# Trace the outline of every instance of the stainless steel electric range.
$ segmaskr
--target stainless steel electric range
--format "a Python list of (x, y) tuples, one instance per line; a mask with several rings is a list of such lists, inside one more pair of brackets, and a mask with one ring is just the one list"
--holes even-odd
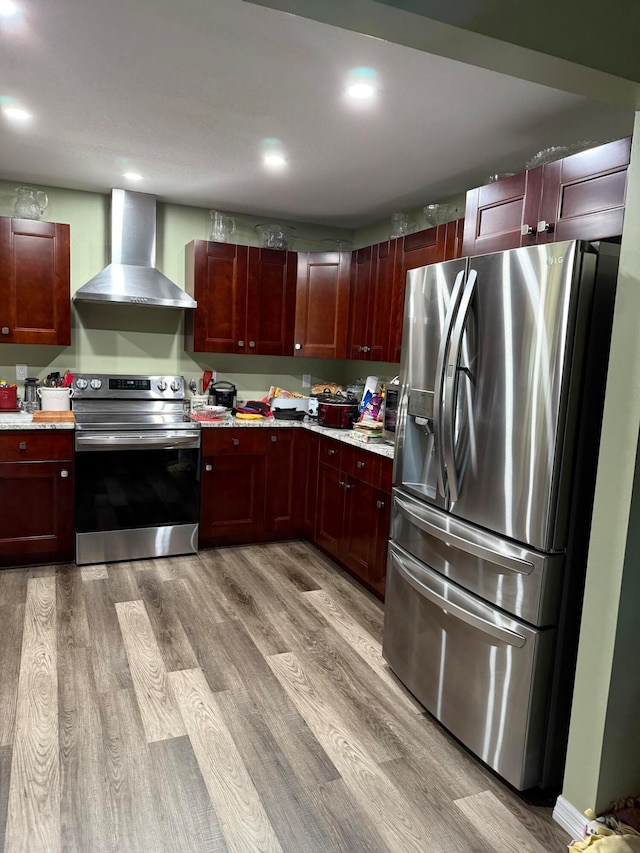
[(200, 429), (183, 413), (184, 379), (180, 376), (78, 374), (74, 376), (72, 406), (76, 420), (75, 448), (76, 452), (75, 487), (76, 547), (78, 565), (192, 553), (197, 550), (200, 484), (199, 477)]

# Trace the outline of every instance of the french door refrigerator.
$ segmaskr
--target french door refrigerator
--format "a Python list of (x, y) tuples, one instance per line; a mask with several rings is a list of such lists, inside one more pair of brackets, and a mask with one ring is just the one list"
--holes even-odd
[(383, 654), (399, 678), (433, 716), (488, 765), (519, 790), (561, 781), (589, 529), (617, 269), (617, 246), (567, 241), (440, 263), (409, 272), (407, 279), (383, 644)]

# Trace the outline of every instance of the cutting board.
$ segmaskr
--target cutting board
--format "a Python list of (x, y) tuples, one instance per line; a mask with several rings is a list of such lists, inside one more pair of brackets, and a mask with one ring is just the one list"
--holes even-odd
[(33, 413), (33, 422), (45, 422), (68, 423), (75, 423), (75, 418), (73, 411), (56, 411), (38, 410)]

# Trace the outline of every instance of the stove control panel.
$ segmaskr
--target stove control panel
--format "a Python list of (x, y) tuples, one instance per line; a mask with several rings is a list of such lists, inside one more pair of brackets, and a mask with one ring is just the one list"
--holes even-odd
[(76, 374), (73, 383), (74, 399), (104, 399), (183, 400), (185, 395), (185, 385), (183, 376), (114, 375), (96, 374)]

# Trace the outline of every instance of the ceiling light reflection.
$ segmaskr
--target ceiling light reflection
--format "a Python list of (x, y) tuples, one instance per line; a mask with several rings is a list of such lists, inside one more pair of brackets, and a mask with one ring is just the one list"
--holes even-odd
[(18, 8), (16, 4), (11, 0), (0, 0), (0, 16), (10, 16), (16, 13)]
[(32, 118), (32, 115), (26, 110), (22, 108), (13, 106), (7, 106), (2, 109), (3, 114), (10, 120), (17, 122), (26, 122)]

